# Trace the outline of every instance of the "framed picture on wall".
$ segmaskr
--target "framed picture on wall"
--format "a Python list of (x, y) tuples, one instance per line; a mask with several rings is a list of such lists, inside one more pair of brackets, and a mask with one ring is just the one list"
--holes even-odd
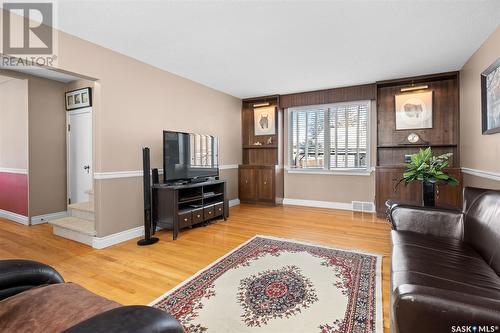
[(275, 124), (275, 106), (268, 106), (266, 107), (259, 107), (254, 109), (254, 136), (273, 135), (276, 133)]
[(396, 130), (426, 129), (433, 128), (433, 91), (425, 91), (423, 92), (418, 92), (406, 93), (395, 95)]
[(91, 90), (90, 86), (85, 88), (67, 92), (66, 91), (65, 96), (66, 110), (71, 110), (88, 107), (92, 106)]
[(487, 134), (500, 133), (500, 57), (481, 74), (481, 96), (482, 118), (482, 133)]

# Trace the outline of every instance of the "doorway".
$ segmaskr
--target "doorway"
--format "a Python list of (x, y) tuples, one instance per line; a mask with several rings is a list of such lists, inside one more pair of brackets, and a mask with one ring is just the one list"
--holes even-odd
[(68, 204), (82, 203), (89, 201), (89, 197), (93, 192), (92, 175), (93, 171), (92, 162), (92, 107), (89, 107), (67, 112), (67, 182)]

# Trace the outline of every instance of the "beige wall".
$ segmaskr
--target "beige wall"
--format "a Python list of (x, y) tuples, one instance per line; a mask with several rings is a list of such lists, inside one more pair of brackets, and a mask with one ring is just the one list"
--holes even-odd
[(13, 78), (26, 84), (26, 132), (26, 159), (30, 161), (26, 165), (29, 170), (29, 217), (64, 211), (66, 206), (66, 118), (64, 100), (65, 83), (55, 81), (17, 72), (5, 70), (0, 70), (0, 75)]
[[(353, 201), (375, 202), (375, 172), (372, 172), (370, 176), (350, 176), (330, 174), (321, 174), (289, 173), (285, 171), (284, 188), (285, 186), (285, 198), (294, 199), (324, 201), (340, 203), (350, 203)], [(372, 101), (370, 120), (371, 125), (370, 129), (371, 145), (370, 158), (372, 167), (376, 165), (376, 103)], [(288, 138), (288, 112), (285, 110), (285, 147), (289, 147), (287, 144)], [(288, 164), (288, 149), (286, 148), (285, 157), (285, 164)]]
[(14, 79), (4, 76), (7, 80), (0, 83), (0, 168), (24, 169), (28, 170), (28, 81), (20, 79)]
[(463, 182), (464, 186), (469, 186), (482, 188), (495, 189), (500, 190), (500, 181), (472, 175), (467, 174), (463, 174)]
[[(241, 100), (194, 82), (156, 68), (115, 52), (60, 32), (58, 52), (58, 68), (71, 72), (96, 78), (94, 90), (94, 172), (136, 171), (142, 169), (141, 148), (148, 145), (152, 150), (152, 167), (162, 167), (162, 130), (166, 129), (213, 134), (220, 138), (220, 165), (239, 164), (241, 160)], [(98, 237), (143, 225), (141, 177), (113, 179), (95, 179), (94, 184), (96, 207), (96, 226)], [(230, 199), (236, 199), (237, 173), (232, 170), (222, 170), (221, 175), (229, 181)]]
[(36, 77), (28, 77), (29, 105), (29, 169), (30, 173), (29, 182), (29, 198), (30, 216), (35, 216), (64, 211), (66, 210), (66, 116), (64, 101), (64, 93), (66, 84), (59, 82)]
[[(499, 160), (500, 152), (500, 134), (482, 135), (481, 122), (481, 117), (480, 74), (489, 66), (500, 57), (500, 26), (483, 44), (466, 63), (463, 67), (460, 73), (460, 116), (461, 166), (467, 168), (491, 172), (500, 174), (500, 164)], [(498, 186), (498, 182), (482, 179), (481, 178), (467, 175), (464, 179), (464, 185), (474, 186), (493, 187)]]

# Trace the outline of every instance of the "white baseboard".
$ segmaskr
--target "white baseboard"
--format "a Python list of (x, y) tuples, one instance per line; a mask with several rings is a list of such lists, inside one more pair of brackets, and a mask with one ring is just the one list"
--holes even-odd
[(325, 208), (345, 210), (351, 210), (352, 212), (352, 203), (333, 202), (325, 201), (308, 200), (298, 199), (284, 198), (283, 200), (283, 204), (286, 205), (291, 205), (304, 206), (321, 208)]
[(240, 200), (238, 199), (232, 199), (231, 201), (230, 199), (228, 203), (229, 207), (232, 207), (240, 204)]
[(484, 170), (475, 169), (463, 167), (461, 169), (463, 173), (475, 176), (489, 179), (497, 181), (500, 181), (500, 173), (493, 172)]
[[(144, 226), (134, 228), (130, 229), (103, 237), (94, 237), (92, 243), (92, 247), (98, 249), (102, 249), (125, 241), (139, 237), (144, 236)], [(240, 199), (234, 199), (229, 201), (229, 207), (231, 207), (240, 204)]]
[(123, 242), (135, 238), (140, 237), (144, 235), (144, 226), (134, 228), (130, 229), (103, 237), (94, 237), (92, 243), (92, 247), (97, 249), (101, 249)]
[(29, 217), (11, 212), (5, 210), (1, 210), (0, 208), (0, 217), (19, 223), (25, 225), (29, 225)]
[(68, 216), (68, 212), (66, 211), (62, 211), (60, 212), (52, 213), (36, 216), (31, 217), (31, 225), (34, 225), (46, 223), (50, 221)]

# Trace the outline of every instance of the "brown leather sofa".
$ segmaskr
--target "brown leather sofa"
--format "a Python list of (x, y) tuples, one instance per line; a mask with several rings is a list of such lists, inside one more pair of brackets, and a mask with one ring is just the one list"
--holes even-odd
[(184, 333), (183, 327), (173, 316), (152, 307), (135, 305), (131, 306), (123, 306), (117, 303), (99, 296), (74, 283), (65, 283), (63, 278), (56, 270), (49, 266), (35, 261), (14, 259), (12, 260), (0, 260), (0, 332), (33, 333), (39, 332), (48, 333), (56, 332), (73, 333)]
[(389, 218), (393, 228), (392, 232), (391, 307), (391, 329), (392, 333), (463, 332), (500, 332), (500, 191), (475, 188), (465, 188), (464, 193), (463, 212), (432, 209), (394, 204), (389, 210)]

